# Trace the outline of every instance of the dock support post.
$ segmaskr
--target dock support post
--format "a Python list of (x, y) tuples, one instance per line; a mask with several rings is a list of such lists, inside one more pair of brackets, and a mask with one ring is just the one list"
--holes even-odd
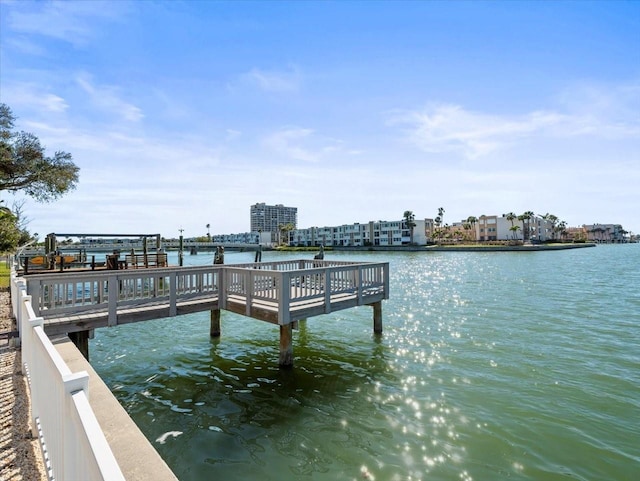
[(212, 309), (210, 312), (210, 337), (216, 338), (220, 337), (221, 333), (220, 322), (220, 317), (221, 313), (220, 309)]
[(380, 334), (383, 332), (382, 325), (382, 301), (379, 301), (372, 304), (373, 310), (373, 314), (374, 334)]
[(88, 331), (69, 332), (68, 336), (86, 360), (89, 361), (89, 338), (90, 332)]
[(283, 368), (293, 367), (292, 331), (292, 325), (293, 324), (289, 323), (285, 325), (280, 325), (280, 343), (279, 366)]

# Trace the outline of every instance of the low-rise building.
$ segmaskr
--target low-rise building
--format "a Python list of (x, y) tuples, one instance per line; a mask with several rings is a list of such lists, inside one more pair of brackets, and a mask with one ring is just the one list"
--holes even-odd
[(270, 245), (272, 236), (271, 232), (246, 232), (244, 233), (212, 235), (212, 242), (222, 244), (259, 244)]
[(628, 232), (623, 229), (622, 225), (618, 224), (592, 224), (582, 226), (585, 231), (588, 241), (603, 243), (621, 243), (626, 241), (626, 235)]
[(549, 220), (544, 219), (540, 216), (534, 215), (527, 219), (511, 218), (504, 214), (499, 216), (497, 215), (488, 216), (484, 215), (480, 216), (475, 226), (477, 238), (480, 241), (530, 240), (536, 242), (543, 242), (555, 239), (558, 233), (553, 223)]
[[(399, 246), (412, 244), (412, 234), (404, 219), (396, 221), (372, 221), (362, 224), (358, 223), (336, 226), (314, 227), (293, 230), (289, 234), (289, 245), (296, 246), (331, 246), (335, 247), (346, 246), (360, 247), (369, 246)], [(414, 220), (413, 235), (413, 244), (422, 245), (427, 244), (427, 220)]]

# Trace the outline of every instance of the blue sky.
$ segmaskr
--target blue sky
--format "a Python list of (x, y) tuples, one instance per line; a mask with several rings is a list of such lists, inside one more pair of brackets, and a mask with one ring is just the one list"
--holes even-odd
[(517, 212), (553, 213), (573, 226), (585, 223), (621, 223), (628, 231), (640, 232), (640, 2), (609, 1), (605, 2), (322, 2), (90, 1), (0, 1), (0, 101), (9, 105), (18, 119), (17, 128), (37, 134), (49, 152), (68, 151), (81, 169), (79, 188), (55, 202), (43, 205), (28, 200), (24, 207), (33, 232), (161, 233), (167, 237), (204, 235), (208, 223), (212, 233), (246, 232), (249, 228), (249, 205), (260, 202), (298, 207), (299, 228), (402, 218), (404, 210), (412, 210), (417, 218), (434, 217), (443, 206), (447, 224), (471, 216)]

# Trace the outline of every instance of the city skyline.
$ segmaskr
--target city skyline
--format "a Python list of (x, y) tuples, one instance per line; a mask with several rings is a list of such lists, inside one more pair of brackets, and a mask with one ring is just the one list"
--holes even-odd
[[(15, 128), (36, 134), (51, 155), (56, 150), (70, 152), (81, 173), (78, 188), (50, 205), (27, 200), (24, 209), (32, 232), (161, 232), (167, 236), (197, 236), (207, 232), (226, 233), (247, 231), (247, 207), (257, 202), (297, 206), (300, 227), (349, 224), (360, 219), (395, 220), (409, 209), (419, 218), (431, 218), (444, 206), (446, 222), (506, 212), (552, 213), (572, 226), (614, 222), (635, 233), (640, 232), (640, 115), (640, 4), (633, 2), (236, 2), (0, 2), (0, 101), (10, 106), (17, 118)], [(3, 194), (7, 204), (21, 198)]]

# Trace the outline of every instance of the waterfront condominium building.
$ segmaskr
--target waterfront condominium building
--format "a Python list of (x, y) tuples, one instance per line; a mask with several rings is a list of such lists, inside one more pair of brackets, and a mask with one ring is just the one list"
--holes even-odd
[(404, 220), (392, 221), (372, 221), (362, 224), (358, 223), (338, 226), (313, 227), (291, 231), (289, 235), (288, 244), (294, 246), (351, 246), (355, 247), (370, 246), (396, 246), (409, 245), (413, 240), (414, 244), (423, 245), (427, 243), (426, 232), (426, 225), (431, 219), (426, 220), (414, 219), (413, 239), (410, 229)]
[(554, 238), (553, 227), (551, 221), (545, 220), (540, 216), (534, 215), (530, 219), (522, 220), (515, 218), (510, 221), (504, 213), (502, 216), (494, 215), (489, 216), (483, 215), (478, 218), (475, 227), (475, 231), (476, 239), (480, 241), (529, 240), (543, 242)]
[(264, 203), (258, 203), (250, 207), (250, 228), (252, 232), (271, 232), (271, 242), (278, 242), (279, 228), (283, 225), (292, 224), (295, 230), (297, 227), (297, 207), (286, 207), (282, 204), (272, 205), (267, 205)]

